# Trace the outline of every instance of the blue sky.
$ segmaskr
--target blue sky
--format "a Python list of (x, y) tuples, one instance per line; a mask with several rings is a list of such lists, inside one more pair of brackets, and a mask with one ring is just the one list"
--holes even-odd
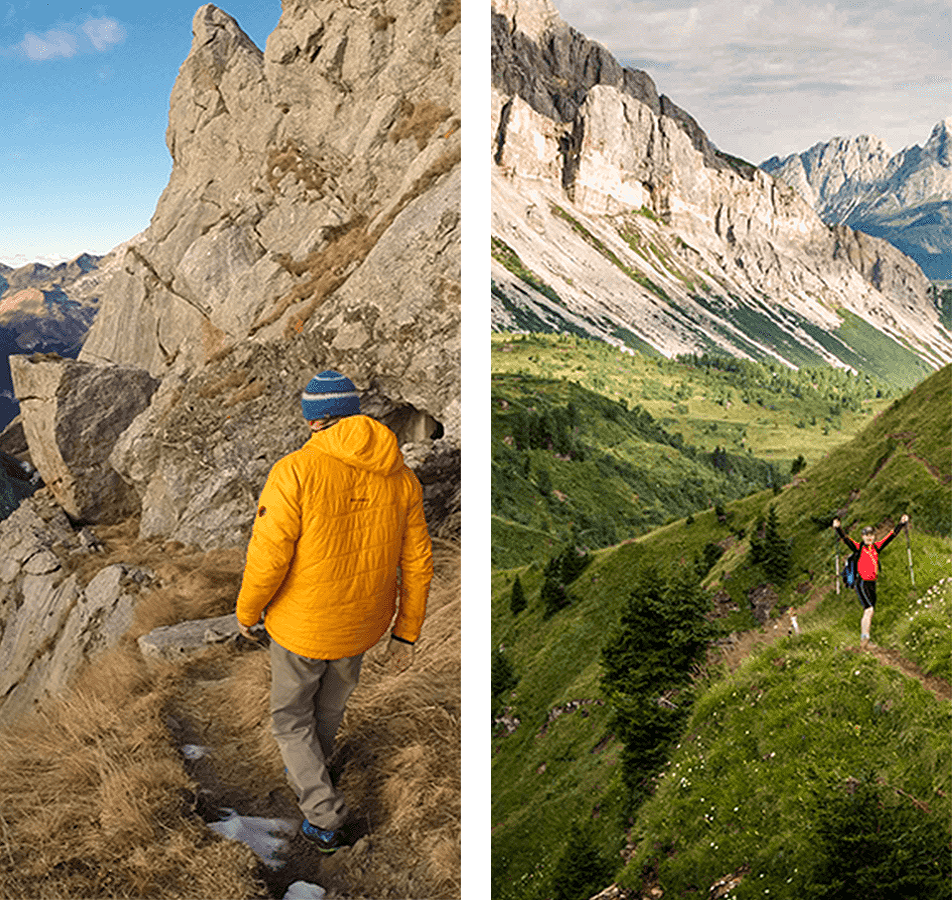
[[(191, 46), (191, 21), (201, 2), (143, 2), (136, 0), (101, 4), (0, 0), (0, 103), (4, 126), (0, 131), (0, 262), (15, 266), (28, 262), (70, 259), (83, 252), (103, 253), (146, 228), (172, 168), (165, 142), (169, 97), (179, 68)], [(224, 0), (216, 5), (233, 16), (261, 49), (280, 16), (280, 0)]]
[(952, 5), (946, 0), (552, 0), (565, 22), (607, 47), (623, 64), (646, 70), (662, 92), (695, 118), (721, 150), (758, 164), (773, 155), (785, 156), (839, 136), (876, 135), (895, 152), (927, 141), (934, 125), (952, 114)]

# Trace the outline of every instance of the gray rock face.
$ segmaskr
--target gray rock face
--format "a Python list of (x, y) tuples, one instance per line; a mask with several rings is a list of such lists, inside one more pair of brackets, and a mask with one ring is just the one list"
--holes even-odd
[(459, 25), (443, 3), (390, 3), (384, 16), (373, 2), (290, 4), (262, 54), (229, 16), (209, 4), (195, 14), (193, 47), (173, 90), (167, 141), (175, 165), (144, 240), (127, 254), (125, 270), (104, 302), (80, 358), (143, 366), (155, 375), (195, 370), (218, 352), (246, 340), (282, 342), (303, 333), (320, 358), (365, 384), (376, 380), (397, 403), (409, 403), (456, 430), (459, 338)]
[(42, 699), (62, 691), (83, 663), (117, 642), (131, 624), (134, 599), (141, 585), (148, 583), (152, 573), (122, 564), (105, 567), (82, 589), (75, 575), (69, 573), (69, 557), (95, 551), (95, 541), (87, 531), (76, 531), (46, 490), (34, 497), (27, 500), (0, 524), (0, 546), (4, 547), (0, 567), (0, 724), (9, 724), (35, 707)]
[(646, 344), (668, 355), (714, 350), (744, 357), (778, 359), (792, 365), (854, 365), (863, 354), (853, 347), (843, 311), (859, 316), (883, 334), (883, 346), (902, 353), (893, 343), (908, 344), (933, 367), (952, 359), (952, 343), (928, 295), (929, 283), (915, 265), (883, 241), (854, 239), (825, 225), (796, 191), (753, 166), (716, 151), (694, 120), (641, 79), (610, 62), (606, 51), (565, 26), (546, 0), (512, 0), (494, 4), (492, 136), (493, 326), (503, 329), (565, 330), (640, 349)]
[[(300, 410), (300, 389), (312, 375), (316, 365), (305, 336), (298, 336), (284, 345), (246, 343), (185, 381), (167, 375), (149, 408), (140, 414), (118, 441), (109, 460), (141, 499), (140, 535), (147, 538), (162, 535), (204, 548), (238, 546), (248, 541), (258, 496), (269, 471), (278, 458), (300, 447), (310, 435)], [(458, 497), (458, 451), (444, 439), (431, 439), (437, 423), (410, 405), (397, 406), (379, 391), (369, 390), (362, 395), (362, 410), (389, 425), (396, 433), (408, 463), (417, 468), (427, 494), (429, 519), (437, 532), (443, 519), (457, 522), (451, 498)]]
[(115, 470), (106, 463), (117, 438), (146, 406), (159, 383), (143, 370), (124, 366), (97, 366), (72, 360), (45, 356), (15, 356), (10, 359), (14, 388), (21, 405), (23, 428), (33, 464), (64, 509), (77, 520), (103, 523), (120, 521), (138, 508), (135, 496)]
[(547, 118), (562, 122), (574, 120), (590, 88), (597, 84), (612, 86), (646, 104), (657, 116), (661, 111), (660, 99), (653, 82), (645, 72), (623, 68), (606, 49), (565, 25), (549, 2), (522, 3), (512, 1), (494, 4), (492, 15), (492, 85), (503, 95), (519, 95), (536, 111)]

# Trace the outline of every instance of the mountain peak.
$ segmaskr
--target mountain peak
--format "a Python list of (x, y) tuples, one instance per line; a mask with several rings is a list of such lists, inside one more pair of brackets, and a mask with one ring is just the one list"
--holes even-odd
[(914, 145), (894, 154), (880, 139), (868, 134), (848, 139), (838, 137), (781, 160), (774, 156), (760, 166), (798, 190), (828, 224), (843, 224), (886, 240), (914, 259), (931, 279), (949, 278), (952, 254), (947, 235), (952, 213), (952, 138), (952, 116), (935, 125), (925, 145)]
[(548, 0), (492, 0), (492, 5), (496, 12), (512, 22), (513, 30), (521, 32), (533, 40), (538, 40), (546, 33), (565, 24), (554, 5)]
[(935, 157), (940, 165), (946, 167), (950, 167), (950, 145), (952, 145), (952, 117), (948, 117), (935, 125), (929, 139), (924, 148), (925, 154)]

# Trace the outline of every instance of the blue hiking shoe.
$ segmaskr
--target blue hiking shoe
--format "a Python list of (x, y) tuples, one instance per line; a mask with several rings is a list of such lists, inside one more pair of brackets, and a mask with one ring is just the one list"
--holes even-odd
[(350, 842), (346, 838), (342, 829), (332, 830), (323, 830), (313, 825), (306, 819), (302, 822), (301, 831), (304, 837), (321, 852), (332, 853), (341, 848), (350, 846)]

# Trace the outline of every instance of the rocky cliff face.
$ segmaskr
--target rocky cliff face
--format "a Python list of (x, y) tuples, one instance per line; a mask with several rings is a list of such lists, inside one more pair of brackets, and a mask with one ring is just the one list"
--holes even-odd
[(122, 270), (111, 282), (79, 359), (90, 364), (139, 366), (163, 384), (112, 462), (141, 498), (143, 531), (209, 546), (229, 544), (247, 535), (255, 497), (272, 462), (306, 439), (296, 397), (313, 372), (330, 366), (345, 371), (370, 398), (370, 409), (395, 426), (412, 460), (431, 473), (434, 515), (451, 515), (459, 440), (459, 189), (460, 185), (459, 4), (445, 1), (376, 3), (288, 2), (263, 53), (225, 12), (207, 4), (193, 20), (194, 42), (172, 92), (167, 142), (175, 165), (143, 240), (126, 250)]
[[(194, 43), (173, 90), (167, 141), (175, 166), (144, 241), (127, 258), (125, 282), (103, 300), (103, 312), (84, 349), (85, 360), (142, 364), (154, 374), (195, 370), (218, 351), (248, 339), (286, 344), (301, 334), (320, 354), (366, 383), (379, 378), (393, 398), (426, 410), (452, 427), (457, 378), (459, 147), (458, 21), (442, 2), (389, 4), (386, 16), (372, 3), (289, 3), (263, 54), (225, 13), (208, 4), (194, 16)], [(138, 325), (133, 341), (125, 327), (132, 320)]]
[(635, 348), (648, 345), (668, 354), (714, 349), (752, 357), (776, 357), (795, 365), (829, 362), (863, 367), (863, 353), (849, 338), (845, 310), (889, 342), (908, 342), (933, 366), (950, 357), (952, 344), (927, 296), (928, 283), (916, 265), (882, 241), (858, 244), (826, 226), (793, 189), (749, 165), (717, 152), (694, 119), (656, 91), (647, 75), (621, 69), (604, 50), (563, 24), (548, 0), (516, 0), (493, 4), (493, 313), (495, 327), (571, 330)]
[(913, 258), (931, 279), (952, 279), (952, 163), (949, 156), (952, 143), (952, 119), (946, 119), (935, 126), (927, 143), (893, 154), (878, 138), (867, 136), (845, 139), (839, 137), (783, 159), (775, 157), (762, 163), (762, 168), (796, 188), (825, 221), (833, 225), (843, 225), (886, 240)]
[[(0, 670), (8, 673), (0, 690), (0, 721), (9, 722), (66, 682), (84, 658), (118, 639), (127, 624), (137, 584), (151, 577), (128, 566), (111, 565), (85, 585), (72, 576), (76, 557), (95, 553), (93, 527), (120, 520), (137, 522), (139, 540), (202, 548), (242, 548), (250, 535), (256, 501), (272, 463), (308, 438), (298, 397), (313, 373), (332, 366), (350, 375), (362, 393), (363, 411), (391, 425), (424, 486), (427, 517), (432, 533), (457, 540), (460, 533), (460, 111), (459, 86), (460, 0), (351, 1), (284, 0), (282, 16), (263, 53), (219, 8), (203, 5), (193, 19), (194, 42), (172, 92), (167, 140), (174, 167), (147, 232), (117, 251), (120, 264), (101, 280), (98, 312), (78, 361), (47, 354), (12, 360), (29, 452), (47, 486), (0, 526)], [(16, 441), (9, 431), (2, 446), (13, 453)]]

